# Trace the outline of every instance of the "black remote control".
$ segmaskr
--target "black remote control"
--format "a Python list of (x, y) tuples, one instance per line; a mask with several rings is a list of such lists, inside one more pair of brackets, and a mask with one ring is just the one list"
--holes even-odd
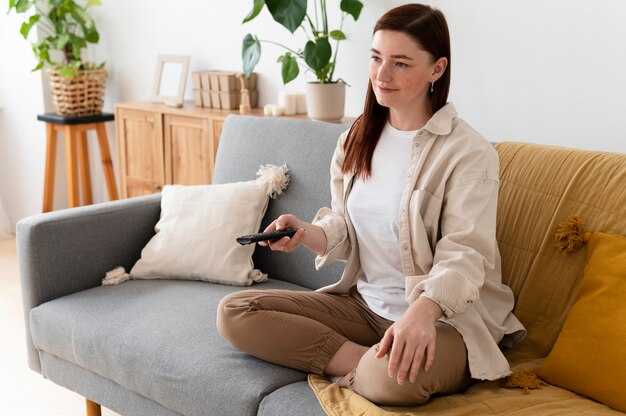
[(287, 229), (286, 230), (271, 232), (261, 233), (249, 235), (244, 235), (237, 238), (236, 240), (240, 245), (245, 245), (261, 241), (274, 241), (286, 236), (291, 237), (295, 234), (297, 230)]

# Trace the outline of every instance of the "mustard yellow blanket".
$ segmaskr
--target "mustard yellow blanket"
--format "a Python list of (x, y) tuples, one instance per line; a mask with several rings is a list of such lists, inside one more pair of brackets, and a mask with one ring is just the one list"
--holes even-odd
[[(576, 415), (619, 416), (624, 414), (594, 401), (558, 387), (547, 385), (538, 390), (531, 390), (527, 395), (520, 389), (506, 389), (501, 387), (499, 381), (476, 383), (464, 393), (435, 398), (421, 407), (379, 407), (348, 389), (344, 389), (320, 376), (309, 375), (308, 381), (326, 414), (330, 416), (412, 416), (417, 415), (456, 416), (503, 415), (512, 416), (553, 416), (560, 415), (567, 416)], [(535, 361), (528, 365), (515, 366), (514, 372), (524, 368), (535, 367), (539, 361)]]

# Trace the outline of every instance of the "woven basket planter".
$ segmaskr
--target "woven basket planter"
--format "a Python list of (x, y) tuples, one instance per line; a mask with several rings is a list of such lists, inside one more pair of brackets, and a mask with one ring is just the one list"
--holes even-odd
[(50, 70), (48, 72), (52, 96), (57, 113), (63, 116), (84, 116), (97, 114), (101, 113), (104, 101), (104, 97), (107, 74), (106, 69), (96, 69), (92, 70), (81, 70), (76, 77), (66, 78), (59, 75), (58, 71)]

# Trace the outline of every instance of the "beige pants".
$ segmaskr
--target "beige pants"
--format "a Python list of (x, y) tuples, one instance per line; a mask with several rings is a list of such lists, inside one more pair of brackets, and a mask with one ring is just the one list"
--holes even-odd
[(351, 389), (377, 404), (406, 406), (424, 403), (434, 394), (450, 394), (464, 390), (470, 383), (466, 349), (461, 336), (453, 327), (440, 322), (436, 323), (436, 351), (434, 363), (427, 373), (420, 369), (417, 379), (414, 383), (406, 382), (402, 385), (387, 374), (388, 355), (380, 359), (374, 358), (378, 343), (386, 330), (393, 322), (383, 318), (372, 312), (354, 287), (348, 296), (314, 292), (303, 292), (283, 290), (247, 290), (233, 293), (223, 298), (218, 307), (217, 327), (220, 332), (232, 345), (254, 356), (273, 363), (315, 374), (322, 375), (327, 364), (343, 343), (349, 340), (358, 344), (372, 347), (362, 358), (351, 376)]

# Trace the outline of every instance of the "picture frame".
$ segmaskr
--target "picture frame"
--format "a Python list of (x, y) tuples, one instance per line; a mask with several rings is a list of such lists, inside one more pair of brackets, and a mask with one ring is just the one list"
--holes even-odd
[(155, 75), (152, 92), (152, 102), (176, 106), (181, 106), (183, 102), (185, 88), (188, 75), (189, 63), (190, 57), (187, 55), (158, 55)]

